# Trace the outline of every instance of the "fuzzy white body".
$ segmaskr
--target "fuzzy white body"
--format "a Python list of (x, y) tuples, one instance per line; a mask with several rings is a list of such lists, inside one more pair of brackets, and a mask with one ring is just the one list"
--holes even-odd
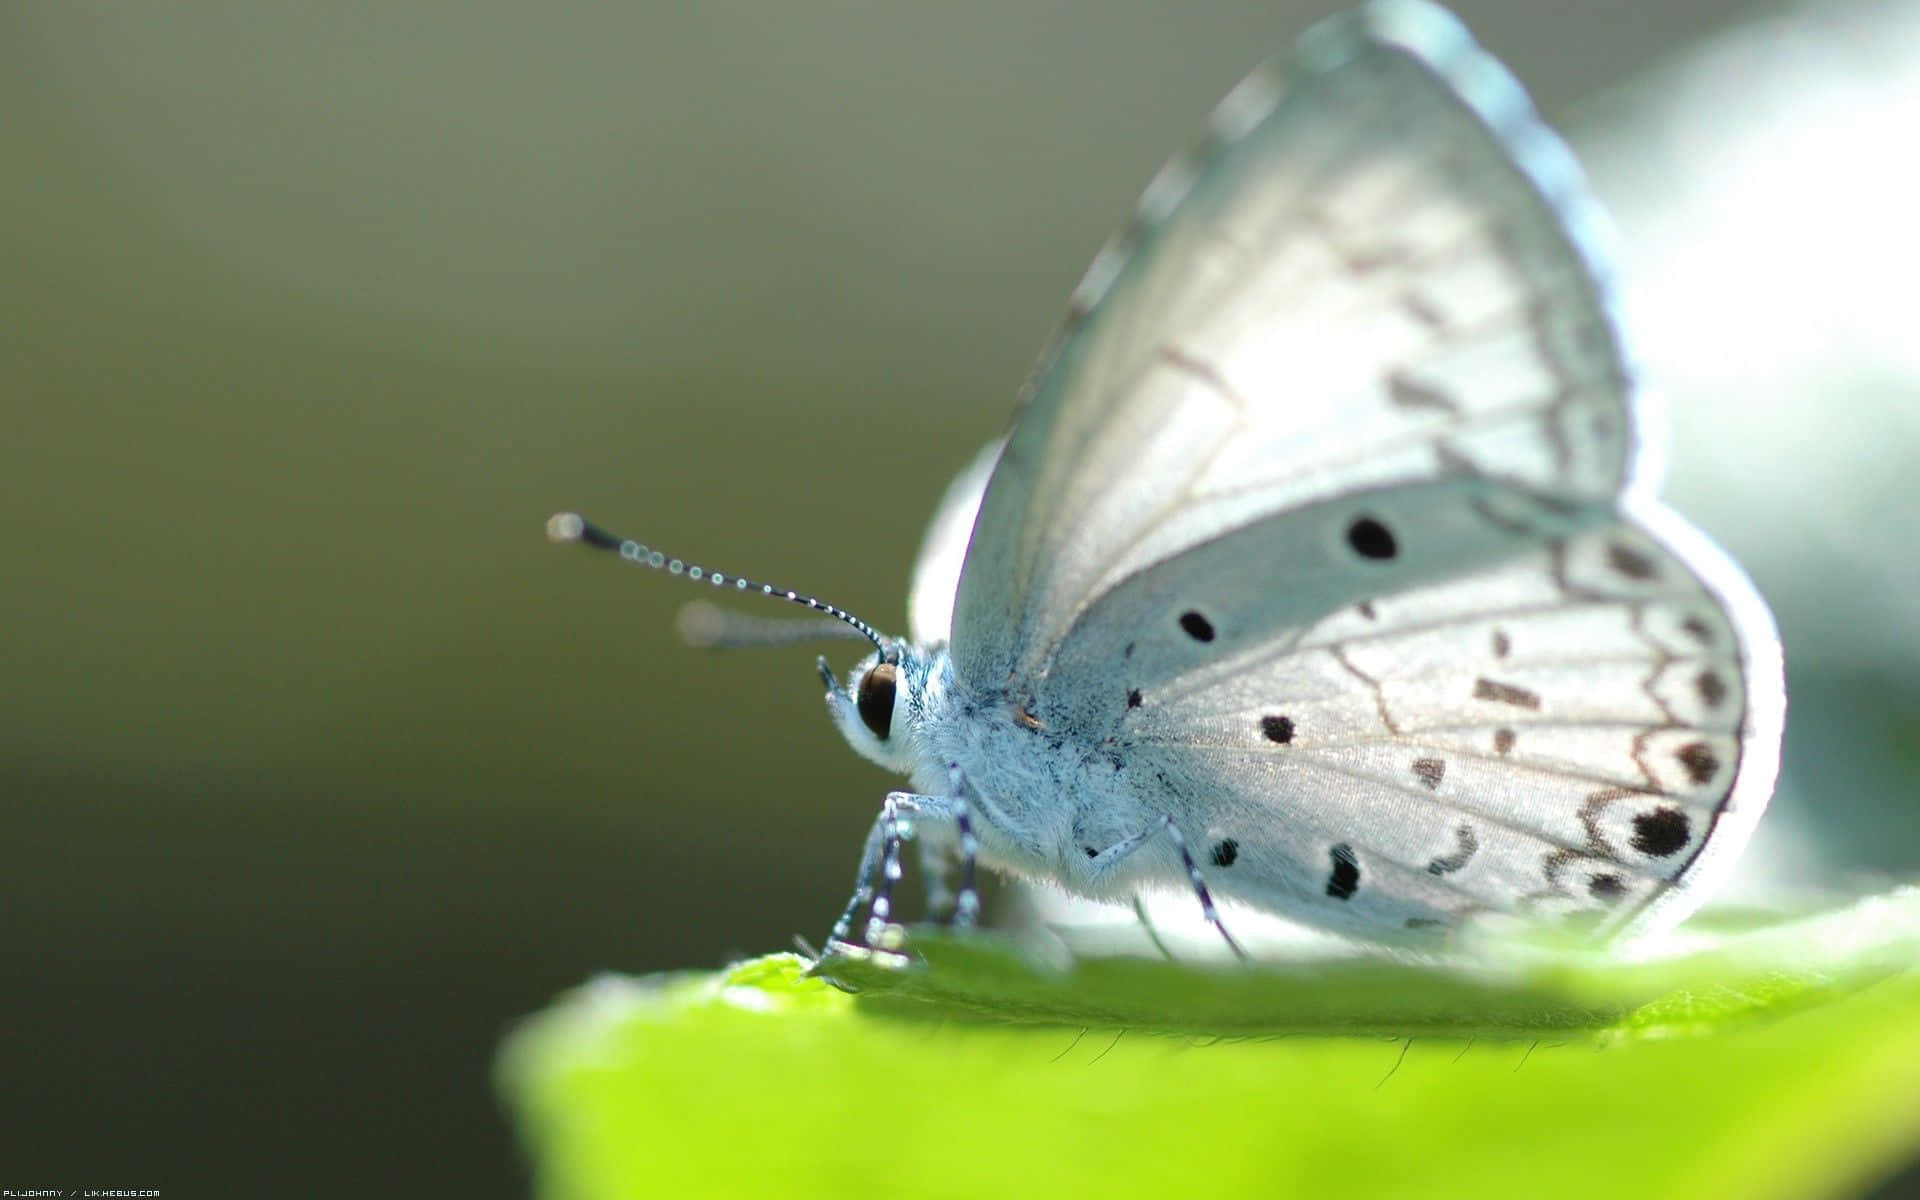
[[(836, 723), (855, 749), (879, 764), (906, 775), (916, 793), (937, 798), (950, 794), (955, 769), (965, 778), (983, 865), (1035, 882), (1053, 884), (1092, 900), (1123, 901), (1145, 889), (1184, 886), (1185, 874), (1171, 843), (1146, 843), (1123, 855), (1103, 854), (1135, 838), (1165, 815), (1189, 825), (1191, 814), (1163, 809), (1150, 812), (1138, 802), (1126, 762), (1129, 748), (1116, 743), (1101, 747), (1035, 727), (1007, 695), (966, 696), (955, 682), (952, 656), (942, 644), (930, 649), (901, 646), (893, 731), (884, 745), (860, 723), (851, 698), (879, 655), (870, 656), (853, 669), (846, 693), (829, 692), (828, 704)], [(916, 827), (915, 835), (950, 851), (953, 825), (937, 822)]]

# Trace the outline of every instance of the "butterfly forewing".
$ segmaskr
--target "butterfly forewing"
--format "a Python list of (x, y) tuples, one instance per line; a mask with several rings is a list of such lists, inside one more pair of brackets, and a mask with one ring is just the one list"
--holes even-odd
[(1098, 260), (1035, 381), (982, 508), (956, 606), (956, 662), (963, 679), (987, 686), (1035, 674), (1087, 604), (1123, 579), (1220, 533), (1342, 492), (1488, 474), (1574, 501), (1611, 501), (1630, 471), (1634, 436), (1612, 315), (1580, 231), (1597, 224), (1579, 197), (1578, 177), (1507, 78), (1440, 13), (1392, 6), (1324, 28), (1290, 64), (1257, 74), (1223, 104), (1208, 144), (1164, 171), (1143, 200), (1136, 226)]

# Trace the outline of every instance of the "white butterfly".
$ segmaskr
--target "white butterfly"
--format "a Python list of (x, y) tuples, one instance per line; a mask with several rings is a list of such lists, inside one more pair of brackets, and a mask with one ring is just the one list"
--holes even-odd
[[(1565, 147), (1537, 121), (1521, 88), (1441, 9), (1393, 0), (1326, 22), (1226, 97), (1200, 145), (1154, 178), (1129, 229), (1097, 256), (1030, 383), (1005, 445), (990, 447), (949, 490), (923, 548), (910, 596), (912, 642), (884, 638), (828, 606), (879, 646), (840, 685), (825, 668), (829, 712), (856, 751), (911, 778), (914, 792), (891, 794), (867, 841), (857, 893), (835, 932), (844, 940), (863, 906), (883, 928), (906, 832), (960, 855), (967, 870), (956, 919), (974, 918), (973, 861), (1097, 900), (1186, 887), (1218, 927), (1213, 897), (1376, 942), (1433, 939), (1490, 913), (1540, 917), (1609, 935), (1665, 928), (1688, 914), (1745, 843), (1771, 792), (1784, 709), (1782, 670), (1770, 614), (1736, 566), (1651, 496), (1653, 460), (1602, 261), (1601, 220)], [(657, 566), (680, 563), (579, 523), (561, 530)], [(719, 586), (776, 591), (707, 572)]]

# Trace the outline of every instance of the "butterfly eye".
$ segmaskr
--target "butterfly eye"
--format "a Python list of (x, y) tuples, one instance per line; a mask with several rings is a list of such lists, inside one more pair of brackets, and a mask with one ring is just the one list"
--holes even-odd
[(856, 703), (860, 718), (876, 736), (883, 740), (888, 739), (896, 692), (896, 666), (883, 662), (870, 669), (860, 682)]

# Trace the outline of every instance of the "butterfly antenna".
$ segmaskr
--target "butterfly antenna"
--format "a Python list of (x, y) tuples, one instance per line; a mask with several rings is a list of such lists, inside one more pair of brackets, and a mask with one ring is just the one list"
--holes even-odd
[(844, 624), (885, 652), (887, 647), (881, 635), (869, 624), (840, 608), (809, 595), (691, 564), (631, 539), (620, 538), (593, 524), (578, 513), (560, 512), (549, 519), (546, 528), (549, 539), (557, 543), (579, 543), (592, 548), (616, 553), (629, 564), (661, 570), (718, 588), (728, 588), (740, 593), (757, 593), (802, 605)]

